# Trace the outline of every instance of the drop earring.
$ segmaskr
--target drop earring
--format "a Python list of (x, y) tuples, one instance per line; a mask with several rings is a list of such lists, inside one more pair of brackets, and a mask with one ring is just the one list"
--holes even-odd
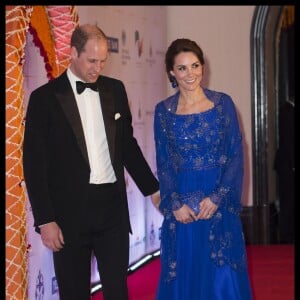
[(172, 88), (176, 88), (178, 86), (177, 81), (175, 77), (176, 76), (171, 76), (171, 84)]

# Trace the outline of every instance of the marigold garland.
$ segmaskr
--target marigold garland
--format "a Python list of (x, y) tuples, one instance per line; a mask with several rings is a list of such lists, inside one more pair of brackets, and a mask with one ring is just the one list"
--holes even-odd
[(51, 25), (52, 34), (55, 45), (56, 58), (57, 66), (56, 70), (51, 74), (55, 77), (59, 76), (64, 70), (68, 67), (70, 58), (70, 42), (72, 33), (74, 29), (78, 24), (78, 20), (79, 21), (76, 7), (70, 6), (47, 6), (47, 10), (49, 21)]
[(69, 39), (74, 27), (77, 26), (79, 20), (76, 7), (72, 6), (34, 6), (32, 17), (31, 16), (30, 31), (33, 36), (34, 43), (40, 50), (40, 52), (44, 60), (48, 78), (52, 79), (61, 74), (64, 69), (68, 66), (69, 49), (65, 49), (61, 48), (62, 40), (58, 32)]
[[(28, 260), (27, 253), (31, 246), (26, 244), (26, 231), (25, 186), (23, 178), (22, 159), (22, 148), (24, 124), (24, 103), (23, 76), (22, 71), (24, 60), (24, 49), (26, 42), (26, 34), (28, 30), (33, 34), (34, 41), (40, 50), (41, 54), (44, 59), (48, 78), (50, 79), (54, 78), (53, 74), (57, 75), (58, 67), (60, 63), (57, 59), (56, 50), (61, 51), (58, 53), (68, 54), (60, 49), (56, 49), (54, 40), (52, 32), (56, 30), (56, 25), (49, 21), (45, 6), (6, 6), (6, 111), (6, 228), (6, 296), (10, 299), (27, 299), (28, 295), (27, 266)], [(68, 26), (63, 26), (62, 35), (69, 34), (78, 21), (78, 15), (75, 7), (69, 7), (69, 15), (67, 10), (61, 15), (56, 16), (62, 23), (67, 22)], [(60, 67), (67, 65), (67, 57), (63, 55), (64, 59)], [(61, 7), (51, 6), (60, 13)], [(58, 43), (57, 47), (61, 47)]]
[(56, 73), (57, 64), (56, 61), (55, 45), (52, 34), (51, 28), (45, 6), (33, 6), (33, 11), (30, 22), (30, 31), (33, 35), (33, 40), (35, 44), (40, 50), (41, 55), (44, 59), (47, 75), (49, 79), (54, 79), (53, 73)]
[(32, 10), (31, 6), (6, 6), (5, 14), (6, 28), (5, 42), (6, 58), (6, 70), (5, 74), (6, 80), (5, 86), (6, 90), (5, 108), (6, 110), (6, 137), (5, 141), (6, 151), (5, 157), (6, 165), (6, 180), (5, 184), (6, 190), (5, 204), (6, 236), (6, 286), (5, 290), (6, 294), (6, 299), (27, 299), (27, 275), (26, 236), (26, 223), (25, 194), (22, 188), (23, 178), (22, 155), (23, 129), (24, 130), (22, 123), (23, 119), (23, 100), (24, 96), (23, 85), (23, 75), (24, 49), (26, 41), (26, 35)]

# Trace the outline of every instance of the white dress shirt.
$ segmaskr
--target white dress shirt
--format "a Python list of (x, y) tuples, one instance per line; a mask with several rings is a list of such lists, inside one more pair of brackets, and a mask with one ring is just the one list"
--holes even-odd
[(82, 94), (78, 94), (76, 88), (76, 81), (83, 81), (76, 76), (75, 76), (68, 67), (67, 74), (73, 89), (79, 111), (84, 132), (91, 172), (89, 183), (93, 184), (112, 183), (116, 181), (116, 177), (112, 165), (110, 157), (102, 113), (100, 102), (100, 93), (89, 88), (86, 88)]

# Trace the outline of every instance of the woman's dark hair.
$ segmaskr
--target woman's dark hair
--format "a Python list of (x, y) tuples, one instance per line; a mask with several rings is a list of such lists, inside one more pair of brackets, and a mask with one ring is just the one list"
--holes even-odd
[(72, 34), (71, 39), (71, 47), (75, 47), (79, 56), (85, 49), (86, 48), (84, 48), (88, 40), (94, 38), (107, 40), (107, 38), (104, 32), (96, 25), (88, 24), (83, 24), (85, 25), (77, 26), (75, 29)]
[(171, 76), (170, 71), (173, 70), (173, 69), (175, 58), (179, 53), (184, 52), (193, 52), (197, 57), (202, 65), (204, 65), (203, 51), (202, 50), (198, 45), (197, 43), (189, 39), (184, 38), (180, 38), (173, 41), (168, 48), (166, 53), (165, 56), (165, 62), (166, 70), (168, 77), (171, 83), (174, 80), (172, 74)]

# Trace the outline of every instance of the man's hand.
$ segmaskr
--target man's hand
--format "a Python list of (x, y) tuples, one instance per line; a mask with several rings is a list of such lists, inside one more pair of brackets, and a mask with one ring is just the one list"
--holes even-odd
[(159, 206), (161, 201), (160, 195), (160, 191), (159, 191), (155, 192), (155, 193), (151, 195), (151, 200), (154, 206), (159, 210)]
[(48, 248), (55, 252), (60, 250), (62, 249), (64, 244), (64, 240), (62, 232), (59, 226), (58, 226), (56, 222), (51, 222), (40, 226), (41, 238), (44, 245)]

